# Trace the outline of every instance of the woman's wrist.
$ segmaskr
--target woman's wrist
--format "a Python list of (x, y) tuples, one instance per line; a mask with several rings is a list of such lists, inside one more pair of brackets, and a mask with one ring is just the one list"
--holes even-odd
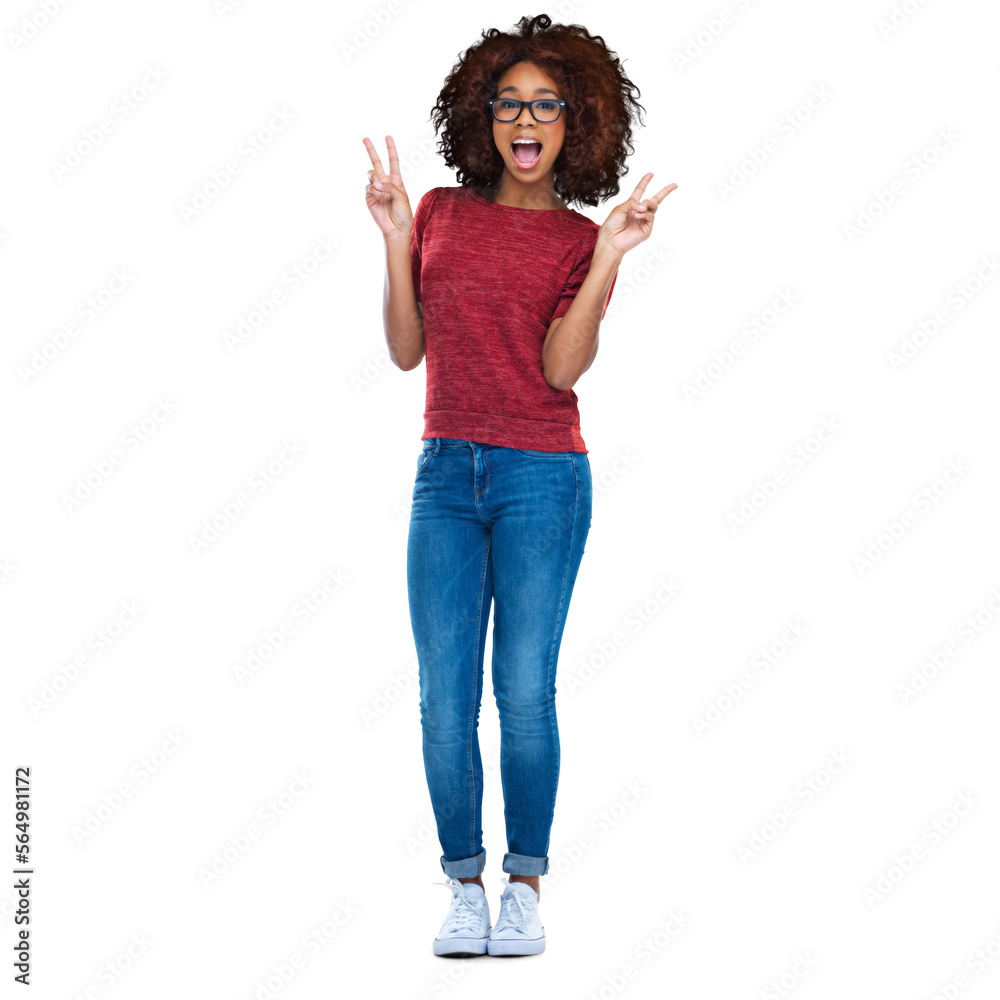
[(597, 259), (605, 260), (616, 267), (620, 264), (625, 255), (616, 249), (607, 241), (599, 233), (592, 256), (592, 260)]
[(410, 246), (412, 237), (412, 225), (404, 229), (397, 229), (387, 234), (383, 234), (385, 242), (388, 244), (401, 243), (408, 247)]

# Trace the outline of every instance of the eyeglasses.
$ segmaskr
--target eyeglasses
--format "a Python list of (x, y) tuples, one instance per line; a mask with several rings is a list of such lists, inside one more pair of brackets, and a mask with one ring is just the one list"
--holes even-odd
[(545, 123), (553, 122), (558, 119), (563, 108), (567, 107), (567, 102), (562, 100), (544, 99), (538, 99), (531, 101), (522, 101), (507, 97), (490, 99), (488, 103), (495, 119), (504, 122), (514, 121), (520, 117), (523, 107), (527, 106), (531, 114), (537, 121)]

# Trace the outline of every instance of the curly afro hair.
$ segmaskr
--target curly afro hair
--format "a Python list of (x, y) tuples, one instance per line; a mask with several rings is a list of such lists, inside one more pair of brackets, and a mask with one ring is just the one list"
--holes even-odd
[(510, 66), (522, 61), (536, 64), (557, 82), (567, 102), (565, 140), (554, 165), (553, 191), (564, 201), (594, 206), (619, 193), (619, 178), (624, 175), (626, 157), (632, 154), (632, 122), (641, 120), (638, 88), (625, 74), (618, 56), (607, 47), (602, 37), (577, 24), (553, 24), (547, 14), (521, 18), (511, 34), (493, 28), (482, 33), (482, 39), (462, 54), (447, 78), (432, 111), (435, 132), (442, 129), (438, 146), (447, 166), (457, 169), (458, 182), (489, 202), (494, 200), (505, 165), (493, 139), (492, 115), (486, 101), (496, 96), (497, 81)]

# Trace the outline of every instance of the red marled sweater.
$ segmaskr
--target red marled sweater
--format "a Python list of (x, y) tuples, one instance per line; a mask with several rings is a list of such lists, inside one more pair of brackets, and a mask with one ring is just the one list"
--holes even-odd
[(431, 188), (419, 201), (412, 229), (411, 260), (416, 300), (422, 303), (426, 366), (425, 428), (422, 438), (449, 437), (530, 450), (588, 452), (581, 433), (576, 392), (551, 388), (544, 379), (541, 350), (550, 322), (565, 314), (587, 275), (600, 226), (575, 210), (535, 210), (488, 203), (463, 186)]

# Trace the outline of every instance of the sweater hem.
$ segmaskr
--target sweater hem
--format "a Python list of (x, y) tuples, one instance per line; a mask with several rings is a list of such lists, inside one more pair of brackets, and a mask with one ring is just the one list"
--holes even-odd
[(460, 410), (437, 409), (424, 411), (425, 425), (422, 439), (441, 437), (465, 440), (511, 448), (541, 451), (571, 451), (588, 454), (579, 423), (574, 424), (518, 417), (502, 414)]

